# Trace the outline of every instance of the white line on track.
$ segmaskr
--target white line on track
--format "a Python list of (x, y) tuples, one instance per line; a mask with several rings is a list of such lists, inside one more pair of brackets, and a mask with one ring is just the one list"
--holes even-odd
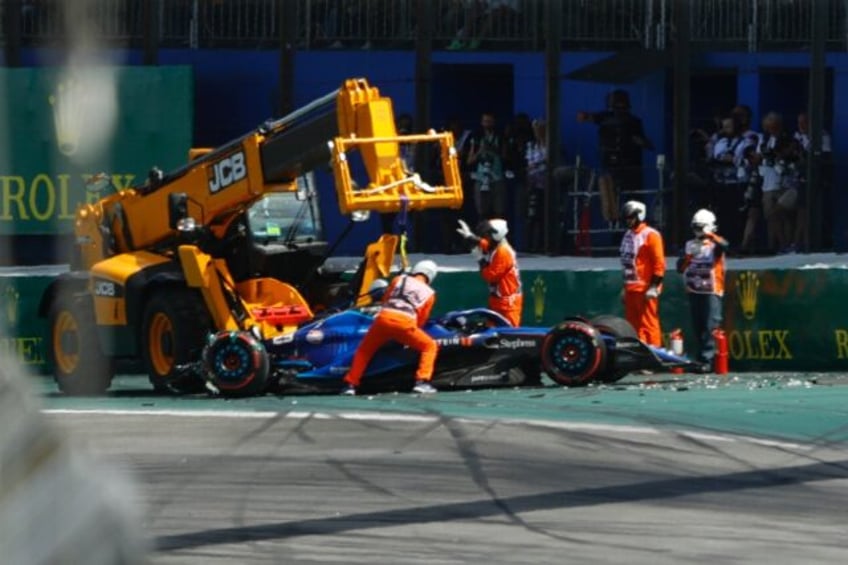
[[(42, 413), (58, 415), (103, 415), (126, 416), (163, 416), (196, 418), (200, 417), (242, 419), (262, 419), (283, 417), (291, 419), (346, 420), (381, 422), (401, 422), (432, 423), (443, 419), (439, 416), (395, 413), (360, 412), (322, 412), (300, 411), (281, 412), (277, 411), (156, 410), (84, 409), (43, 409)], [(569, 422), (511, 418), (498, 420), (499, 423), (507, 425), (529, 425), (571, 431), (585, 431), (612, 434), (634, 434), (657, 435), (664, 432), (672, 433), (701, 441), (722, 442), (743, 442), (784, 449), (803, 450), (814, 449), (811, 445), (731, 434), (710, 433), (671, 429), (663, 430), (651, 427), (579, 422)], [(459, 417), (453, 420), (461, 422), (472, 423), (489, 422), (492, 419)]]

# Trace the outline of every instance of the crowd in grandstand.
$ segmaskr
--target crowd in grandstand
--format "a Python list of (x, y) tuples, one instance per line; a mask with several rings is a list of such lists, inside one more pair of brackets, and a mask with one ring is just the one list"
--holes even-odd
[[(738, 253), (749, 254), (805, 252), (809, 250), (806, 225), (806, 163), (809, 156), (810, 142), (807, 114), (802, 112), (797, 115), (793, 130), (788, 127), (781, 113), (770, 111), (761, 119), (762, 131), (755, 130), (750, 107), (738, 105), (727, 113), (717, 113), (714, 131), (697, 130), (696, 135), (698, 148), (691, 186), (694, 197), (693, 206), (715, 209), (722, 220), (725, 233)], [(829, 168), (831, 145), (829, 135), (825, 132), (821, 142), (826, 173)], [(821, 182), (823, 202), (830, 202), (831, 179), (825, 174)], [(824, 205), (824, 234), (830, 233), (832, 206)]]
[[(810, 251), (806, 225), (806, 166), (810, 145), (807, 113), (799, 113), (791, 129), (778, 112), (767, 112), (761, 120), (762, 132), (754, 128), (750, 107), (740, 104), (728, 111), (716, 113), (714, 127), (694, 130), (695, 146), (689, 181), (688, 212), (707, 208), (721, 218), (723, 232), (730, 242), (730, 256), (780, 254)], [(460, 120), (454, 119), (449, 127), (453, 131), (467, 193), (466, 217), (476, 220), (505, 217), (514, 227), (516, 248), (524, 252), (580, 253), (580, 226), (575, 224), (572, 206), (582, 206), (575, 196), (574, 170), (551, 159), (555, 172), (552, 188), (559, 199), (546, 200), (548, 158), (544, 120), (519, 113), (502, 128), (493, 114), (485, 110), (476, 129), (463, 129)], [(631, 113), (626, 92), (617, 89), (609, 98), (607, 109), (599, 112), (579, 112), (578, 121), (595, 123), (598, 127), (600, 169), (591, 173), (596, 197), (586, 200), (587, 215), (596, 205), (608, 226), (622, 228), (618, 210), (627, 196), (652, 201), (656, 187), (642, 187), (642, 149), (654, 150), (650, 140), (645, 137), (640, 119)], [(821, 186), (823, 203), (830, 202), (832, 193), (830, 171), (831, 140), (826, 131), (822, 140), (824, 175)], [(457, 249), (449, 231), (444, 231), (438, 249)], [(827, 235), (832, 224), (832, 206), (824, 205), (823, 226)], [(553, 233), (554, 242), (545, 245), (545, 221)], [(554, 214), (546, 214), (545, 203), (557, 202)]]

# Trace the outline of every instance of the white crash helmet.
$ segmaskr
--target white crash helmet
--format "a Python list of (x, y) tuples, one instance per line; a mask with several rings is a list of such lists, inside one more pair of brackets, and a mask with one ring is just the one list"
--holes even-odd
[(481, 237), (490, 237), (493, 242), (500, 242), (504, 240), (509, 231), (507, 221), (503, 219), (491, 219), (483, 222), (479, 231)]
[(627, 219), (635, 217), (638, 222), (642, 222), (645, 221), (646, 215), (646, 205), (640, 201), (630, 200), (625, 203), (622, 208), (622, 218)]
[(385, 279), (378, 278), (371, 282), (367, 290), (367, 295), (369, 295), (372, 299), (377, 300), (381, 298), (389, 284)]
[(700, 209), (693, 215), (691, 223), (692, 228), (696, 235), (700, 235), (714, 232), (716, 228), (716, 216), (712, 211), (705, 209)]
[(427, 277), (429, 283), (432, 284), (436, 277), (438, 270), (437, 264), (431, 260), (421, 260), (414, 265), (411, 271), (412, 275), (421, 274)]

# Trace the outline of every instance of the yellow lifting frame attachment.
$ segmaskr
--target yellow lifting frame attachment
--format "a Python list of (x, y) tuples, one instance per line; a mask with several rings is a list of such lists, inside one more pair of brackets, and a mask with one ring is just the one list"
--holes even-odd
[[(426, 134), (421, 134), (390, 137), (347, 138), (337, 137), (330, 145), (337, 195), (341, 213), (348, 214), (357, 210), (370, 210), (385, 213), (399, 212), (402, 208), (402, 197), (406, 197), (409, 211), (439, 208), (461, 209), (463, 198), (458, 159), (452, 133), (430, 131)], [(418, 173), (409, 173), (403, 169), (398, 147), (402, 143), (439, 143), (443, 177), (446, 183), (441, 186), (433, 186), (423, 181)], [(367, 160), (371, 155), (363, 149), (384, 144), (394, 146), (392, 153), (396, 154), (397, 164), (390, 159), (390, 166), (381, 168), (376, 166), (377, 174), (370, 176), (379, 180), (357, 189), (351, 179), (348, 150), (358, 148), (366, 161), (366, 168), (370, 168)]]
[[(337, 95), (337, 114), (339, 135), (328, 143), (330, 151), (340, 212), (346, 215), (354, 211), (368, 210), (383, 213), (440, 208), (460, 209), (463, 197), (458, 157), (451, 131), (438, 133), (431, 129), (425, 134), (397, 135), (391, 99), (380, 95), (379, 90), (361, 78), (345, 80)], [(438, 145), (444, 185), (434, 186), (427, 183), (417, 174), (406, 170), (401, 154), (401, 145), (425, 144)], [(367, 186), (357, 186), (352, 179), (348, 156), (351, 150), (359, 151), (369, 179)]]

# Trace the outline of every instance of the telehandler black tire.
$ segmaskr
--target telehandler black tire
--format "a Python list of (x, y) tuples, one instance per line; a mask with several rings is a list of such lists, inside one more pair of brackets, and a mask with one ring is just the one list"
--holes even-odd
[(185, 369), (190, 365), (198, 362), (211, 326), (210, 316), (199, 292), (191, 289), (164, 287), (153, 291), (146, 303), (141, 330), (141, 355), (151, 383), (156, 391), (181, 394), (201, 392), (205, 388), (202, 376)]
[(48, 316), (49, 332), (47, 347), (48, 360), (53, 368), (54, 378), (61, 392), (70, 395), (101, 395), (109, 389), (114, 372), (114, 365), (111, 359), (103, 354), (100, 346), (94, 317), (93, 304), (90, 297), (72, 295), (60, 291), (51, 305)]

